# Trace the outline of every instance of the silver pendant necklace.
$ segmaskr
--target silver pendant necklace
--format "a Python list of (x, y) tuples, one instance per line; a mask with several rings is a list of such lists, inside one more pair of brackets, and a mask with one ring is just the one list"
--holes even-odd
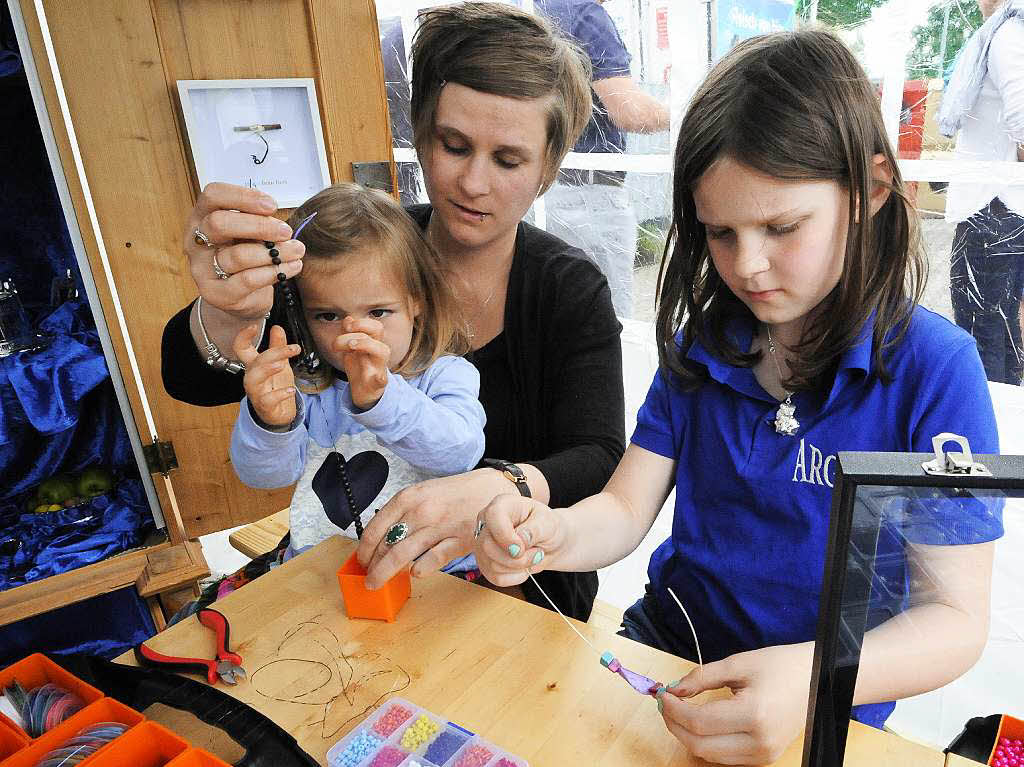
[[(795, 416), (796, 407), (792, 400), (792, 393), (783, 388), (786, 395), (785, 400), (780, 403), (776, 412), (774, 426), (777, 433), (784, 436), (794, 436), (800, 425)], [(780, 385), (783, 379), (782, 372), (775, 353), (775, 346), (770, 333), (770, 327), (766, 324), (768, 340), (768, 350), (778, 372)]]

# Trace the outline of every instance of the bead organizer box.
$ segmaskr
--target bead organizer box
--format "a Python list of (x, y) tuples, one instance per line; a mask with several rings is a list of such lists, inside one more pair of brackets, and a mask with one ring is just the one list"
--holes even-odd
[(525, 760), (508, 753), (464, 728), (401, 698), (392, 697), (327, 752), (328, 767), (529, 767)]
[[(195, 748), (187, 741), (159, 724), (146, 720), (142, 714), (90, 686), (38, 652), (0, 671), (0, 690), (9, 687), (16, 681), (25, 690), (53, 686), (75, 693), (86, 705), (34, 738), (18, 723), (0, 713), (0, 767), (124, 767), (231, 767), (227, 763), (203, 750)], [(40, 707), (47, 701), (40, 697)]]

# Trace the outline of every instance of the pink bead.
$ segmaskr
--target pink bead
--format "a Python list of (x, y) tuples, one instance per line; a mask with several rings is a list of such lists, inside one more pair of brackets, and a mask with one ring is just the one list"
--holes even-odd
[(401, 750), (388, 746), (380, 750), (376, 756), (371, 762), (369, 767), (397, 767), (405, 758), (407, 754)]
[(484, 767), (494, 754), (488, 749), (479, 745), (474, 745), (463, 751), (454, 767)]

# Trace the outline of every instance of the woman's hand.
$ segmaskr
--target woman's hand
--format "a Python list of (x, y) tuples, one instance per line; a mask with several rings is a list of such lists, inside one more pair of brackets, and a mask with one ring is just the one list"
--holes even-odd
[(545, 558), (552, 552), (558, 551), (564, 543), (566, 536), (560, 513), (533, 499), (514, 494), (503, 494), (494, 498), (478, 516), (474, 553), (482, 573), (491, 583), (502, 587), (516, 585), (526, 580), (528, 573), (536, 573), (545, 569), (550, 560)]
[(369, 318), (356, 320), (346, 316), (342, 324), (344, 332), (333, 341), (334, 350), (340, 354), (343, 368), (349, 383), (352, 402), (358, 408), (365, 411), (374, 407), (383, 395), (388, 382), (389, 363), (391, 348), (381, 340), (384, 328), (382, 323), (375, 319)]
[(288, 344), (283, 329), (275, 324), (271, 329), (268, 349), (260, 354), (255, 347), (260, 330), (258, 325), (249, 325), (239, 333), (234, 344), (234, 351), (238, 359), (247, 366), (243, 381), (246, 394), (255, 412), (264, 424), (274, 427), (287, 427), (296, 417), (294, 377), (288, 359), (299, 353), (299, 346)]
[[(279, 272), (291, 278), (300, 272), (305, 249), (302, 243), (291, 239), (291, 227), (271, 215), (278, 209), (275, 201), (266, 194), (250, 188), (215, 182), (204, 188), (188, 217), (183, 238), (184, 252), (189, 259), (190, 271), (204, 303), (242, 321), (258, 320), (269, 311), (273, 302), (273, 286)], [(281, 264), (275, 266), (264, 242), (275, 242)], [(213, 246), (208, 248), (195, 233), (196, 229), (208, 238)], [(228, 275), (227, 279), (220, 278), (214, 268), (214, 258), (222, 271)]]
[[(663, 708), (662, 714), (667, 727), (693, 754), (710, 762), (731, 765), (764, 765), (776, 761), (805, 727), (813, 651), (813, 642), (776, 646), (740, 653), (693, 670), (685, 677), (658, 696)], [(733, 696), (704, 703), (694, 703), (686, 699), (705, 691), (723, 687), (731, 688)]]
[[(412, 575), (420, 577), (435, 573), (455, 557), (468, 553), (472, 548), (477, 515), (495, 496), (508, 491), (509, 482), (494, 469), (477, 469), (468, 473), (425, 480), (402, 490), (380, 509), (366, 527), (357, 551), (359, 561), (368, 571), (366, 585), (371, 589), (379, 588), (401, 570), (411, 565)], [(388, 529), (400, 521), (409, 527), (408, 537), (393, 546), (384, 541)]]

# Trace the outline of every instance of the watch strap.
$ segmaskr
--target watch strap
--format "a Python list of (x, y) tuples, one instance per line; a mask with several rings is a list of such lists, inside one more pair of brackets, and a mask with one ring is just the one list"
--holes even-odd
[(485, 458), (480, 462), (486, 467), (495, 469), (503, 474), (505, 478), (512, 482), (521, 495), (528, 498), (533, 497), (528, 485), (525, 474), (519, 466), (514, 463), (501, 459), (489, 459)]

